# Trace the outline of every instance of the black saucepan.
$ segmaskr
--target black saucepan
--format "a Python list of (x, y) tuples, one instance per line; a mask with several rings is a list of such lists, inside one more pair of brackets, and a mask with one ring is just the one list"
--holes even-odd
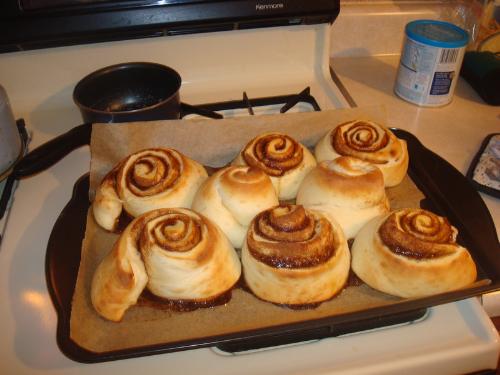
[(182, 83), (180, 75), (171, 68), (160, 64), (147, 62), (130, 62), (110, 66), (100, 69), (84, 77), (74, 88), (73, 97), (75, 103), (78, 107), (85, 123), (80, 125), (42, 145), (25, 156), (16, 166), (13, 172), (15, 178), (26, 177), (47, 169), (72, 151), (79, 147), (90, 143), (91, 123), (119, 123), (126, 122), (171, 119), (179, 119), (184, 112), (195, 113), (214, 118), (221, 118), (219, 114), (211, 112), (180, 102), (180, 96), (179, 91)]
[(73, 100), (80, 110), (84, 121), (88, 123), (124, 122), (169, 119), (175, 119), (180, 117), (180, 101), (179, 90), (181, 86), (181, 77), (176, 71), (169, 67), (160, 64), (145, 62), (135, 62), (115, 65), (103, 68), (90, 74), (82, 79), (75, 87), (73, 94)]

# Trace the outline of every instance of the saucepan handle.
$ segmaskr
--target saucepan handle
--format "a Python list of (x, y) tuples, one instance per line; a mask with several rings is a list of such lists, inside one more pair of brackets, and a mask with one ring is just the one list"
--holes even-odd
[(29, 153), (20, 160), (14, 168), (13, 173), (16, 178), (20, 178), (27, 177), (40, 172), (54, 165), (65, 156), (74, 150), (82, 146), (90, 144), (90, 140), (92, 124), (88, 123), (84, 123), (53, 139), (43, 144)]
[(191, 114), (200, 115), (200, 116), (214, 119), (222, 119), (223, 117), (224, 116), (216, 112), (206, 109), (203, 108), (199, 106), (195, 106), (182, 102), (181, 103), (181, 118), (182, 118), (187, 115)]

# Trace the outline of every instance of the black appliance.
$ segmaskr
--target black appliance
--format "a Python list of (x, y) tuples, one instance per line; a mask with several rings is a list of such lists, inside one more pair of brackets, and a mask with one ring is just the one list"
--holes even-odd
[(182, 34), (277, 26), (322, 23), (330, 23), (334, 21), (340, 10), (339, 0), (155, 0), (2, 0), (0, 4), (0, 53), (77, 44), (160, 36), (169, 36)]

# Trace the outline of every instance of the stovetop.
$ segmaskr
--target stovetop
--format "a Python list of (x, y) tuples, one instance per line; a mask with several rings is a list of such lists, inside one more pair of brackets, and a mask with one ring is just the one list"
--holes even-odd
[[(77, 364), (64, 357), (57, 346), (55, 337), (57, 318), (47, 290), (44, 273), (46, 251), (49, 235), (64, 206), (70, 200), (74, 182), (89, 170), (89, 149), (82, 147), (69, 155), (47, 171), (21, 182), (15, 192), (15, 198), (0, 252), (0, 298), (7, 303), (0, 304), (0, 344), (3, 348), (3, 367), (7, 373), (73, 374), (80, 373), (104, 374), (115, 373), (134, 374), (140, 371), (150, 373), (164, 373), (167, 366), (171, 372), (232, 374), (237, 373), (287, 374), (300, 373), (417, 373), (460, 373), (495, 366), (498, 349), (498, 336), (476, 298), (432, 308), (423, 320), (385, 329), (322, 340), (286, 348), (273, 349), (246, 355), (223, 356), (209, 349), (203, 349), (95, 365)], [(246, 30), (228, 33), (215, 33), (135, 40), (0, 55), (0, 81), (8, 91), (16, 116), (25, 118), (33, 134), (33, 147), (37, 146), (79, 124), (81, 120), (71, 100), (71, 91), (77, 80), (95, 69), (118, 62), (147, 60), (166, 64), (176, 69), (183, 78), (181, 97), (184, 102), (195, 104), (243, 100), (243, 90), (251, 103), (257, 98), (297, 93), (309, 86), (321, 109), (348, 107), (347, 103), (331, 80), (328, 65), (329, 30), (327, 25), (303, 25), (295, 27)]]

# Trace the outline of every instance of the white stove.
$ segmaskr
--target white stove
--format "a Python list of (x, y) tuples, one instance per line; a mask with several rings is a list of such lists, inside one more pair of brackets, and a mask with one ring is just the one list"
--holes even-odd
[[(375, 330), (255, 352), (230, 355), (209, 348), (96, 364), (82, 364), (66, 359), (56, 345), (56, 315), (46, 288), (44, 264), (47, 242), (55, 221), (70, 198), (75, 181), (89, 170), (89, 149), (85, 147), (72, 153), (48, 170), (20, 182), (15, 192), (0, 250), (0, 318), (2, 358), (1, 374), (134, 374), (138, 373), (223, 374), (412, 374), (454, 374), (496, 368), (499, 349), (498, 334), (476, 298), (430, 308), (425, 316), (417, 321)], [(207, 103), (241, 99), (243, 91), (251, 98), (298, 93), (308, 86), (321, 109), (346, 108), (349, 104), (331, 78), (329, 68), (329, 24), (318, 24), (152, 38), (0, 54), (0, 82), (7, 90), (16, 116), (24, 118), (32, 136), (31, 149), (81, 123), (80, 116), (71, 98), (73, 87), (80, 78), (101, 67), (127, 61), (153, 61), (173, 67), (183, 78), (181, 101), (191, 104)]]

